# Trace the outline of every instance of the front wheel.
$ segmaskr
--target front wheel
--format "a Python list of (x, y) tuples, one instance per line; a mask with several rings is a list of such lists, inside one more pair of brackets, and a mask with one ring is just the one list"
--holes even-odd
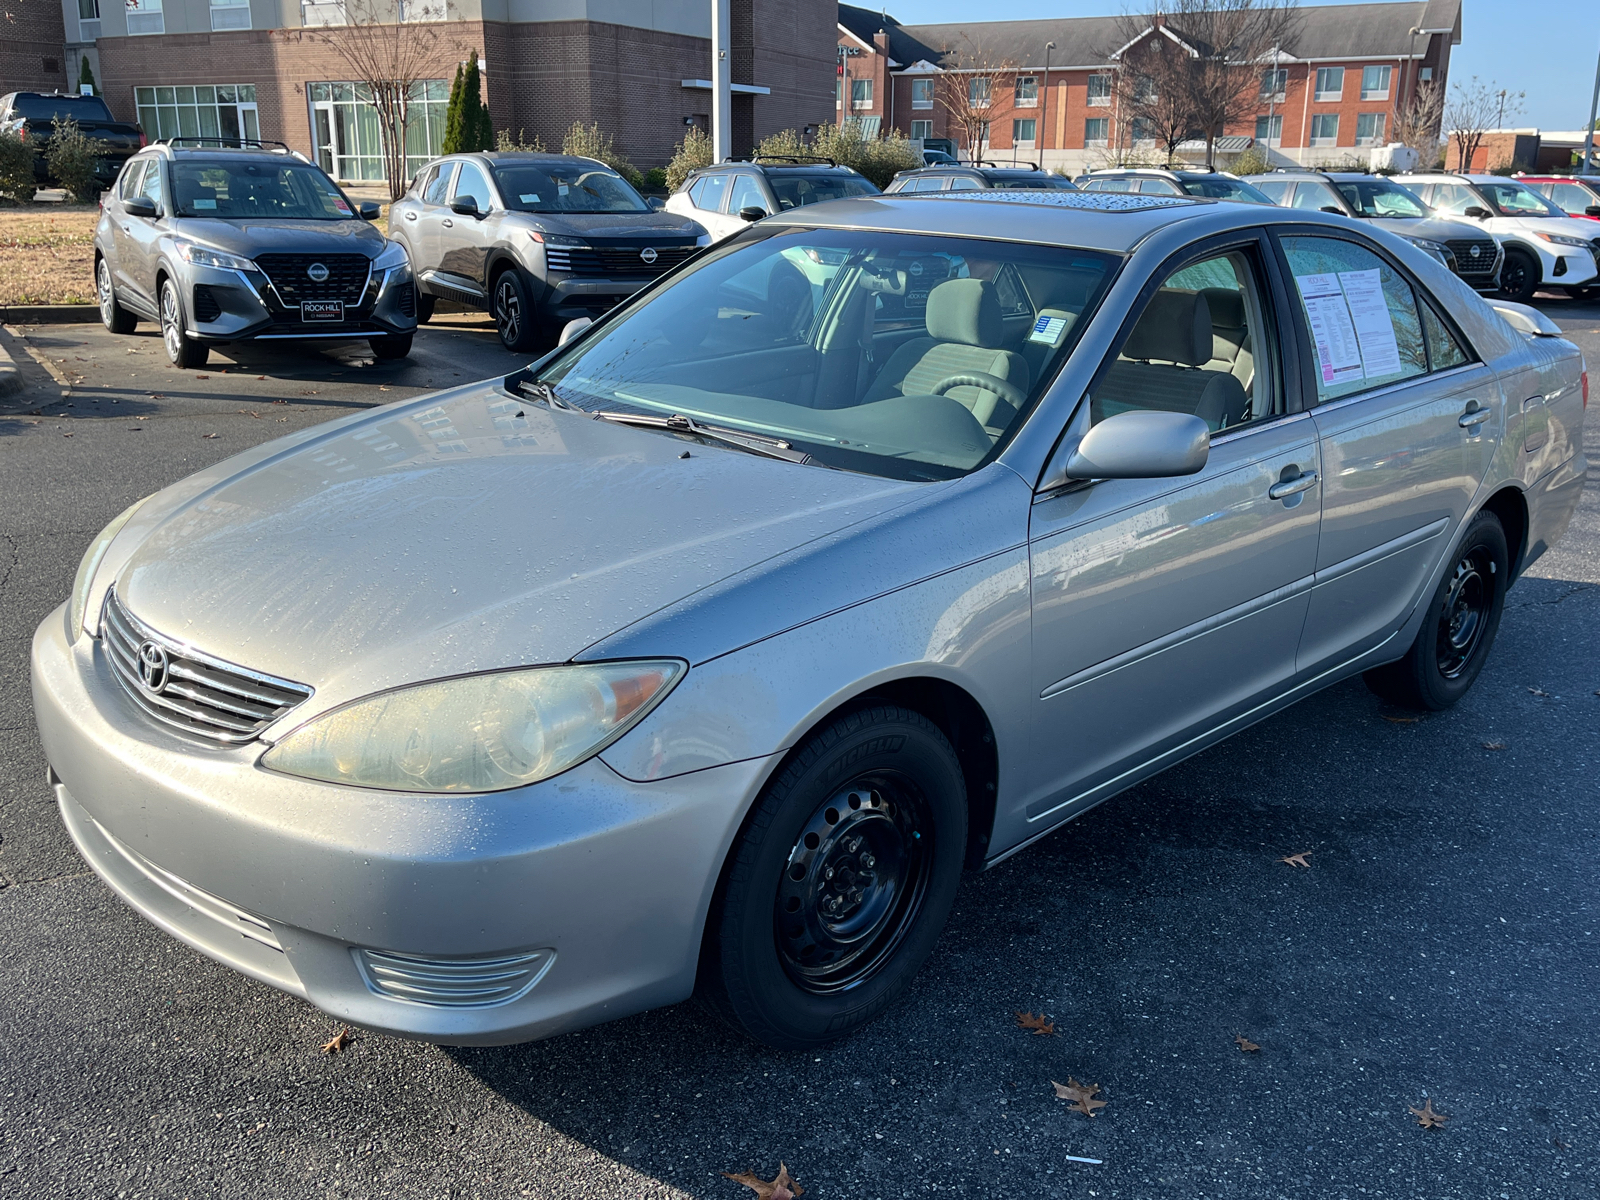
[(1499, 293), (1502, 298), (1521, 303), (1530, 302), (1539, 287), (1542, 275), (1540, 264), (1532, 255), (1522, 250), (1512, 249), (1506, 251), (1501, 272)]
[(419, 286), (416, 293), (417, 307), (417, 317), (419, 324), (427, 324), (434, 314), (436, 301), (436, 297), (431, 294), (422, 292)]
[(950, 743), (928, 719), (906, 709), (882, 705), (843, 716), (806, 742), (755, 805), (730, 855), (707, 926), (702, 957), (702, 996), (731, 1026), (756, 1040), (780, 1049), (809, 1048), (847, 1035), (879, 1016), (908, 986), (941, 932), (955, 895), (965, 853), (967, 808), (962, 770)]
[(381, 360), (397, 360), (407, 358), (412, 348), (414, 335), (409, 333), (402, 335), (393, 335), (369, 340), (369, 345), (375, 358)]
[(516, 268), (508, 268), (496, 278), (492, 300), (492, 311), (498, 335), (505, 348), (514, 352), (524, 352), (532, 348), (537, 331), (528, 297), (528, 289)]
[(195, 369), (205, 365), (209, 356), (208, 347), (188, 336), (185, 330), (183, 313), (177, 287), (171, 279), (162, 281), (159, 297), (161, 329), (165, 348), (170, 361), (180, 369)]
[(106, 329), (115, 334), (124, 335), (134, 332), (138, 320), (120, 305), (116, 297), (111, 270), (105, 258), (100, 258), (96, 265), (97, 298), (103, 323)]
[(1403, 659), (1366, 672), (1363, 678), (1372, 692), (1395, 703), (1427, 711), (1444, 711), (1459, 701), (1472, 686), (1491, 649), (1501, 617), (1510, 568), (1506, 539), (1500, 522), (1492, 513), (1480, 513), (1469, 526), (1455, 555), (1454, 562), (1437, 589), (1414, 642)]

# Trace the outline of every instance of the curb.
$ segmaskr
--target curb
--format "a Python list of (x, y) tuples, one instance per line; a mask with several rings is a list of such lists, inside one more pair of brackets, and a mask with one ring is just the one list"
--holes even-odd
[(22, 305), (0, 306), (0, 324), (60, 324), (91, 323), (99, 320), (98, 306), (93, 304), (58, 304), (54, 305)]
[(0, 396), (6, 396), (23, 389), (23, 380), (20, 372), (9, 353), (4, 346), (0, 344)]

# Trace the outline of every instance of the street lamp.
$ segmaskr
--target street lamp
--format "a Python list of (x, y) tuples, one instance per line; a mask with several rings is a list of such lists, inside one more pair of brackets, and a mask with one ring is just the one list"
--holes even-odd
[(1045, 62), (1042, 94), (1041, 135), (1039, 150), (1040, 165), (1043, 165), (1043, 150), (1048, 149), (1049, 91), (1049, 76), (1051, 52), (1056, 48), (1056, 44), (1053, 40), (1047, 42), (1045, 46)]

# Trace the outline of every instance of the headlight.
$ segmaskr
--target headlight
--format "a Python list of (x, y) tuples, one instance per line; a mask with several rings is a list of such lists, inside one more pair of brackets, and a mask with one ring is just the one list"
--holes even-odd
[(403, 245), (391, 240), (373, 262), (373, 270), (380, 271), (403, 266), (409, 266), (409, 259)]
[(150, 497), (145, 497), (126, 509), (111, 521), (93, 540), (81, 559), (74, 581), (69, 604), (68, 628), (71, 641), (75, 641), (84, 630), (84, 621), (88, 595), (101, 562), (112, 542), (140, 507)]
[(589, 249), (589, 243), (579, 238), (534, 230), (528, 230), (529, 235), (535, 242), (540, 242), (549, 247), (561, 249)]
[(1453, 254), (1444, 244), (1421, 238), (1405, 237), (1403, 238), (1447, 267), (1452, 265)]
[(698, 248), (708, 246), (712, 243), (712, 238), (708, 232), (697, 237), (695, 244)]
[(183, 240), (174, 241), (175, 252), (186, 261), (194, 265), (241, 271), (258, 271), (259, 269), (251, 260), (205, 247)]
[(1573, 236), (1546, 233), (1539, 231), (1535, 231), (1534, 236), (1553, 244), (1589, 248), (1590, 243), (1584, 239)]
[(527, 785), (557, 774), (595, 755), (639, 722), (671, 689), (688, 668), (677, 659), (521, 669), (435, 681), (365, 698), (318, 717), (287, 735), (258, 760), (263, 768), (324, 782), (408, 792), (491, 792)]

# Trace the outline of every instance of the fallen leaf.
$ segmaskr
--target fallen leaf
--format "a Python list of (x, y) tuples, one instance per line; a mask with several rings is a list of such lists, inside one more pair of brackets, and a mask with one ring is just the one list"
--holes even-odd
[(1416, 717), (1407, 717), (1384, 715), (1383, 719), (1389, 722), (1403, 724), (1416, 723), (1421, 719)]
[(1434, 1110), (1430, 1099), (1425, 1096), (1423, 1108), (1419, 1109), (1414, 1107), (1409, 1108), (1409, 1112), (1419, 1118), (1419, 1125), (1426, 1129), (1435, 1129), (1442, 1128), (1448, 1116)]
[(1282, 857), (1278, 861), (1294, 867), (1309, 868), (1308, 856), (1314, 851), (1307, 851)]
[(260, 419), (259, 413), (248, 410), (237, 410), (242, 415), (248, 415), (256, 419)]
[(211, 376), (207, 374), (199, 374), (194, 377), (198, 380), (207, 380), (211, 378)]
[(1571, 1147), (1559, 1139), (1559, 1137), (1552, 1137), (1551, 1141), (1553, 1146), (1559, 1149), (1566, 1149)]
[(1255, 1052), (1261, 1049), (1259, 1044), (1254, 1043), (1241, 1035), (1236, 1035), (1234, 1039), (1239, 1048), (1243, 1052)]
[(330, 1040), (321, 1046), (323, 1053), (330, 1055), (340, 1052), (348, 1046), (353, 1040), (348, 1027), (344, 1027)]
[(148, 394), (149, 398), (154, 399), (158, 399), (165, 398), (165, 394), (152, 392)]
[(1482, 743), (1482, 747), (1487, 750), (1496, 751), (1503, 751), (1507, 749), (1507, 743), (1498, 741), (1487, 741)]
[(68, 438), (75, 436), (72, 432), (63, 432), (62, 436)]
[(772, 1181), (764, 1181), (750, 1171), (737, 1174), (723, 1173), (723, 1176), (750, 1189), (756, 1193), (758, 1200), (790, 1200), (804, 1194), (804, 1190), (788, 1173), (786, 1165), (780, 1161), (780, 1171)]
[(1527, 691), (1531, 694), (1537, 697), (1549, 697), (1550, 693), (1539, 688), (1535, 687), (1528, 687)]
[(1019, 1028), (1032, 1031), (1036, 1035), (1046, 1035), (1055, 1033), (1055, 1027), (1053, 1021), (1047, 1021), (1044, 1014), (1035, 1015), (1030, 1012), (1015, 1012), (1015, 1017)]
[(257, 377), (258, 381), (263, 381), (267, 378), (265, 375), (261, 375)]
[(1100, 1089), (1099, 1084), (1079, 1084), (1070, 1074), (1067, 1086), (1051, 1080), (1057, 1098), (1068, 1100), (1070, 1109), (1092, 1117), (1096, 1115), (1096, 1109), (1105, 1107), (1107, 1102), (1093, 1098)]
[(216, 433), (206, 433), (208, 434), (202, 435), (204, 439), (213, 439), (221, 437)]
[(377, 390), (382, 391), (386, 391), (390, 389), (389, 385), (379, 385)]

